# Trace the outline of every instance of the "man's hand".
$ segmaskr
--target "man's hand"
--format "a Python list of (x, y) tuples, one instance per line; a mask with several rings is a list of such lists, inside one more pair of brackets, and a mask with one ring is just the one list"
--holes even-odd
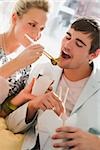
[(47, 109), (54, 109), (55, 112), (59, 115), (63, 112), (63, 108), (62, 103), (60, 99), (58, 97), (53, 91), (50, 91), (40, 96), (37, 96), (34, 98), (35, 99), (29, 102), (29, 108), (30, 106), (34, 108), (33, 109), (37, 110), (40, 109), (44, 111)]
[[(52, 142), (55, 143), (52, 145), (56, 148), (60, 148), (61, 147), (66, 149), (69, 148), (72, 150), (100, 150), (100, 138), (90, 133), (83, 131), (80, 129), (73, 127), (60, 127), (62, 128), (58, 128), (56, 131), (56, 134), (52, 136), (52, 139), (56, 141)], [(61, 143), (57, 143), (56, 139), (57, 140), (58, 139), (62, 139), (62, 142)]]
[(54, 110), (57, 115), (60, 115), (64, 110), (63, 106), (61, 101), (56, 94), (52, 91), (48, 91), (48, 92), (40, 96), (35, 96), (35, 98), (31, 101), (29, 101), (27, 112), (27, 114), (26, 118), (27, 122), (30, 122), (33, 118), (36, 112), (40, 109), (44, 111), (47, 109), (51, 109)]

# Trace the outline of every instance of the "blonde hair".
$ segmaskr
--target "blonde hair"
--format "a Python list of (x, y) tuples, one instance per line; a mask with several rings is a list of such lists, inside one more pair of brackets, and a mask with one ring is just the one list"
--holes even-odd
[(49, 10), (49, 5), (48, 0), (18, 0), (16, 4), (15, 5), (13, 12), (17, 13), (17, 15), (21, 17), (22, 16), (26, 13), (27, 13), (29, 9), (36, 8), (44, 10), (46, 12), (50, 11)]

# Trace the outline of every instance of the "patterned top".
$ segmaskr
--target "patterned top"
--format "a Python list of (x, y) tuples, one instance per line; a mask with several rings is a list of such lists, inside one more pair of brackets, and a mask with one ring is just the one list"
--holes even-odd
[[(29, 76), (30, 68), (31, 70), (31, 65), (28, 66), (28, 67), (21, 69), (8, 78), (10, 88), (8, 96), (6, 99), (6, 100), (10, 100), (14, 97), (24, 88), (26, 83)], [(5, 64), (11, 60), (12, 58), (13, 60), (12, 54), (8, 55), (5, 54), (2, 48), (0, 48), (0, 67), (4, 65), (2, 64)]]

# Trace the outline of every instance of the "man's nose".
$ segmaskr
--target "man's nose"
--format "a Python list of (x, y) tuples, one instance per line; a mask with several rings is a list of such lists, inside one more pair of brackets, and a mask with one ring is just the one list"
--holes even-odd
[(68, 40), (65, 44), (66, 46), (70, 48), (71, 47), (73, 43), (72, 40)]

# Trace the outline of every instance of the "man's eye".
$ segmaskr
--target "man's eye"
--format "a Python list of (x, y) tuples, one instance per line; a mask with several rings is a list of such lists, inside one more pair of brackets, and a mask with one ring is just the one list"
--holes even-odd
[(82, 48), (83, 47), (82, 43), (81, 43), (77, 41), (76, 44), (78, 47)]
[(70, 40), (72, 38), (69, 36), (64, 37), (68, 40)]
[(32, 27), (36, 27), (36, 24), (32, 23), (27, 23)]

